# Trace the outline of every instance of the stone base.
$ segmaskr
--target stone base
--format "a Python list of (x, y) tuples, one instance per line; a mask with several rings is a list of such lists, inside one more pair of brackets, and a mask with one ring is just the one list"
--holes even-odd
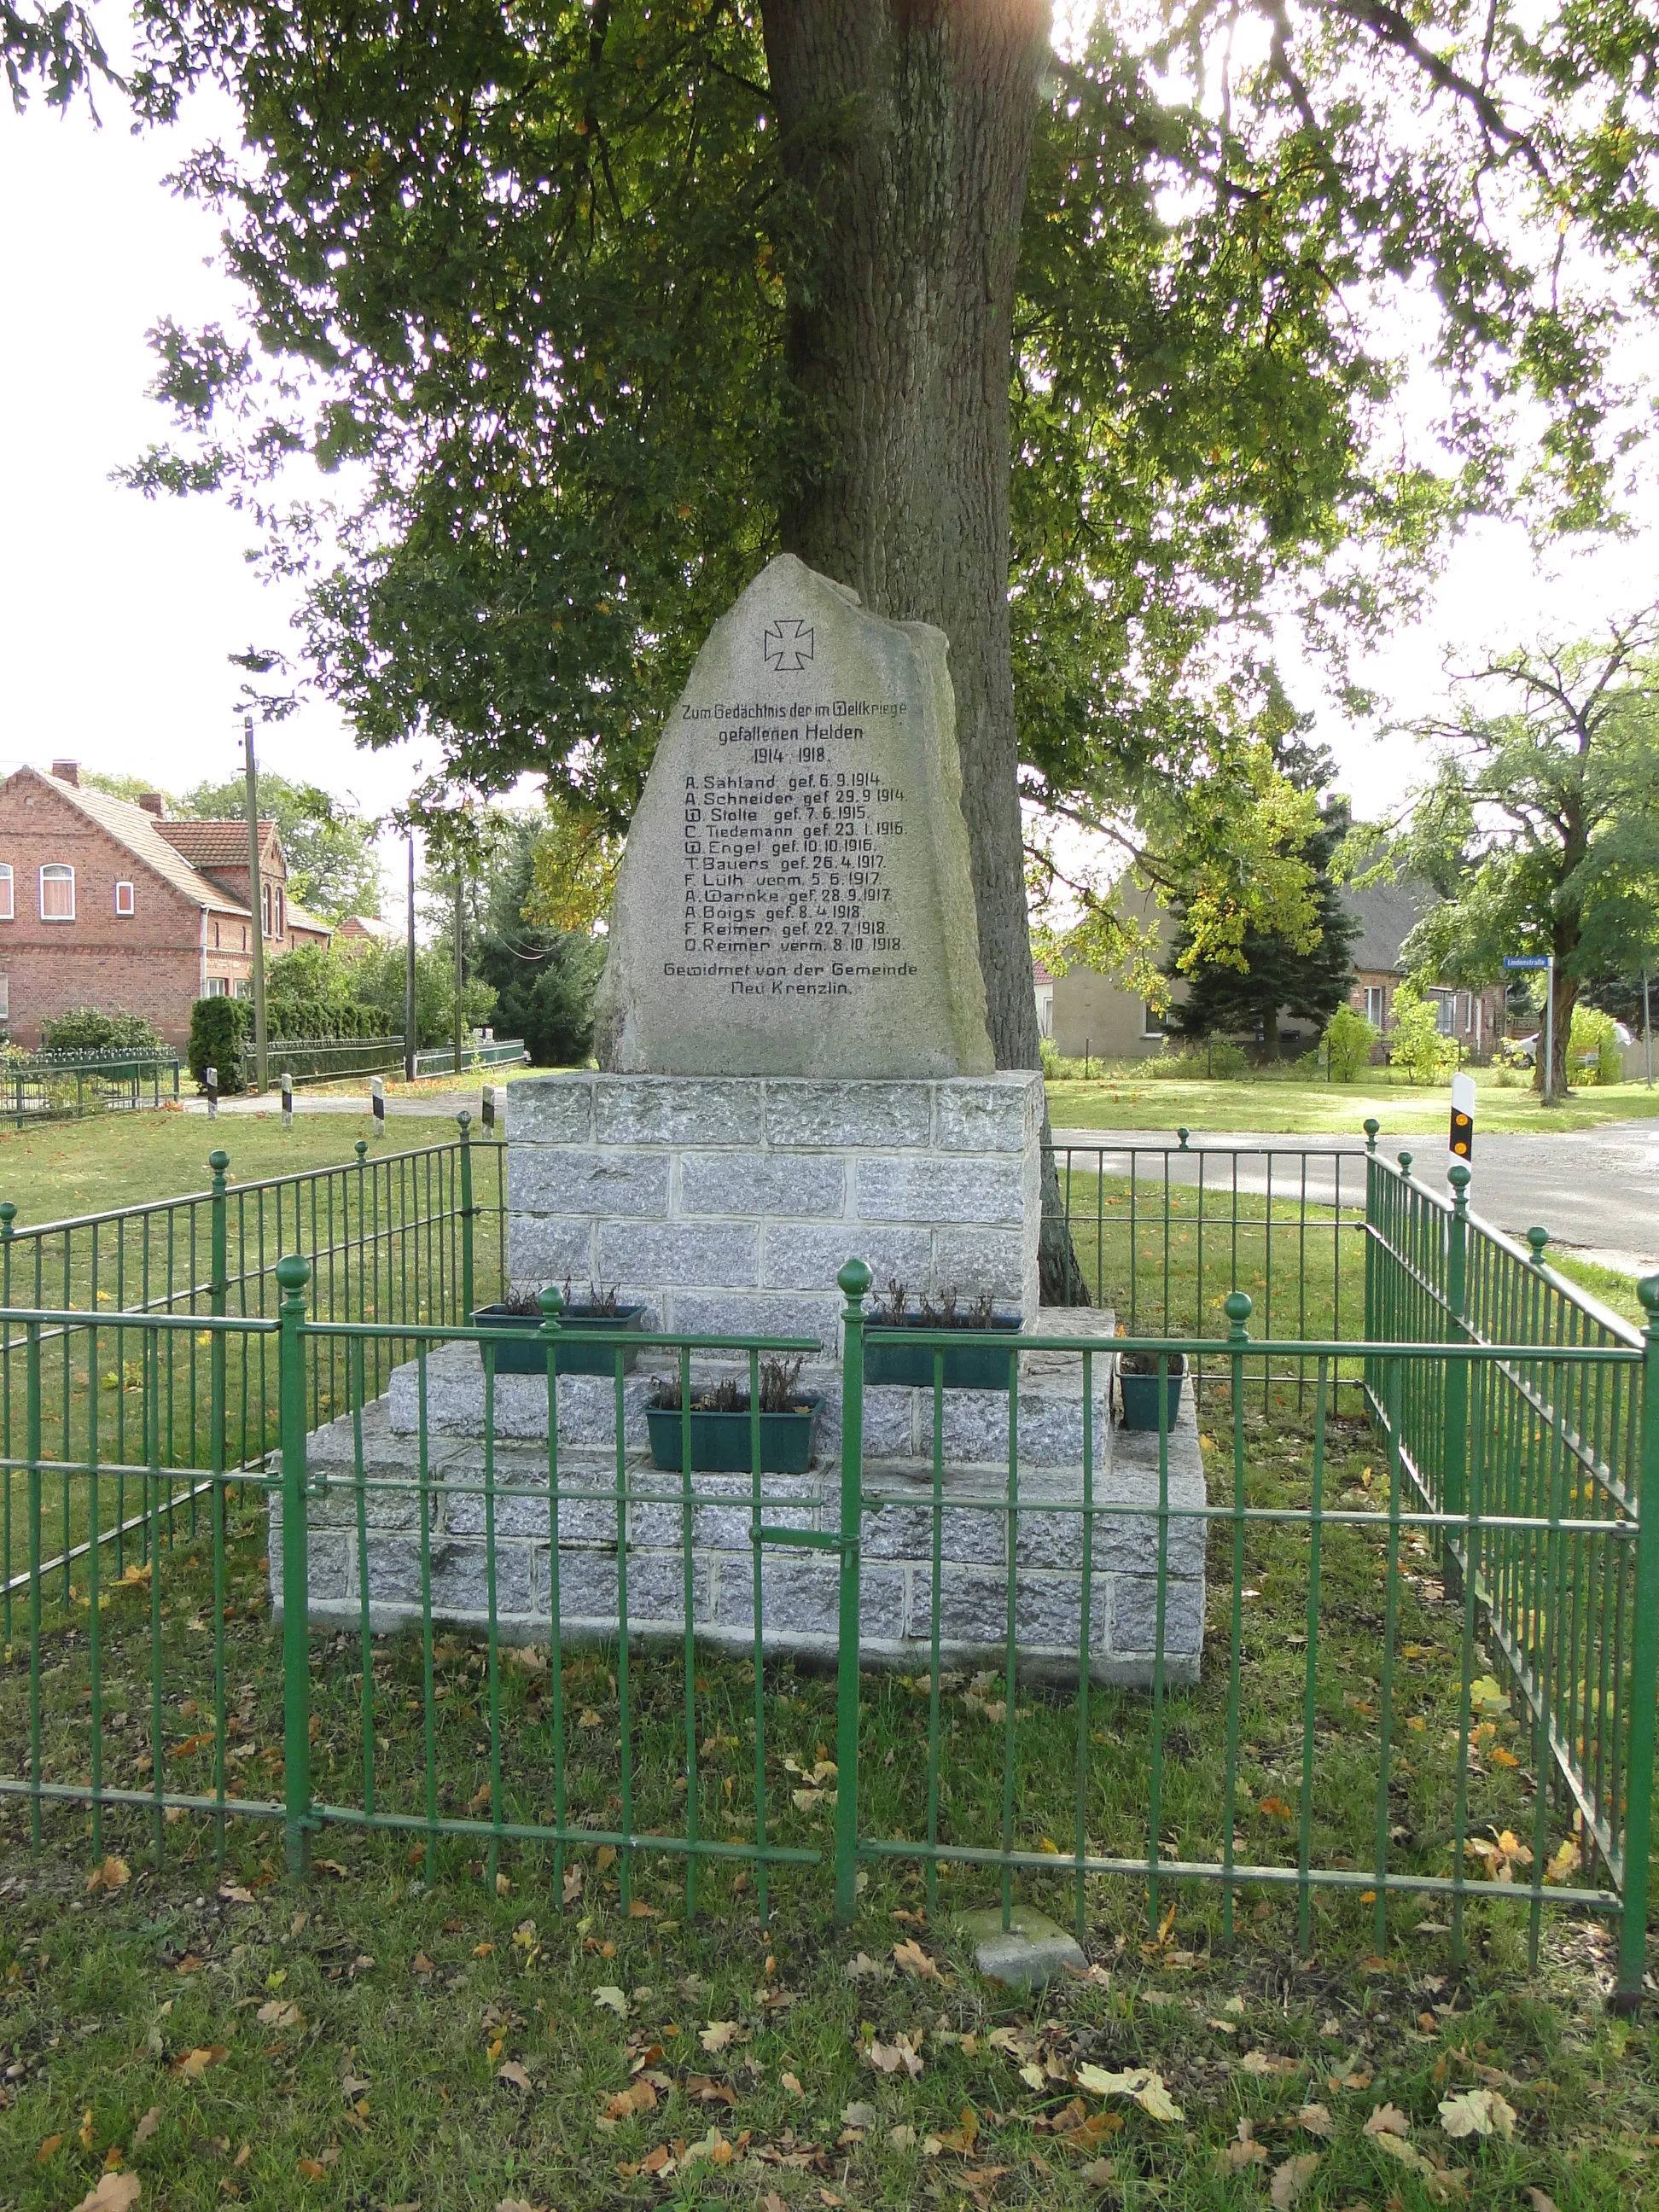
[(956, 1915), (957, 1929), (975, 1948), (976, 1968), (983, 1978), (1007, 1987), (1028, 1990), (1043, 1987), (1061, 1972), (1085, 1972), (1088, 1962), (1074, 1937), (1048, 1917), (1030, 1905), (1014, 1905), (1007, 1929), (1003, 1928), (1000, 1906), (975, 1909)]
[(838, 1269), (854, 1255), (871, 1266), (878, 1293), (895, 1278), (915, 1297), (955, 1290), (1036, 1316), (1041, 1196), (1042, 1077), (1024, 1071), (951, 1079), (878, 1081), (766, 1078), (696, 1079), (571, 1072), (512, 1085), (507, 1170), (509, 1273), (517, 1285), (602, 1284), (648, 1306), (648, 1324), (666, 1333), (760, 1334), (816, 1339), (831, 1361), (839, 1354)]
[[(1006, 1655), (1011, 1522), (1019, 1667), (1033, 1677), (1075, 1680), (1080, 1638), (1083, 1479), (1080, 1459), (1052, 1449), (1082, 1430), (1081, 1360), (1069, 1360), (1070, 1377), (1052, 1372), (1055, 1355), (1025, 1355), (1050, 1367), (1045, 1383), (1022, 1384), (1018, 1511), (1009, 1512), (1006, 1395), (947, 1392), (947, 1432), (966, 1445), (942, 1469), (938, 1599), (942, 1662), (952, 1667), (1000, 1668)], [(311, 1614), (318, 1623), (357, 1624), (365, 1571), (371, 1626), (385, 1632), (419, 1624), (422, 1583), (419, 1492), (410, 1486), (414, 1369), (404, 1368), (362, 1417), (364, 1532), (359, 1536), (353, 1423), (336, 1421), (309, 1442)], [(931, 1662), (934, 1504), (932, 1457), (916, 1450), (931, 1428), (931, 1393), (869, 1391), (866, 1401), (892, 1399), (867, 1427), (861, 1548), (861, 1655), (870, 1662), (925, 1669)], [(1157, 1632), (1158, 1439), (1112, 1428), (1106, 1406), (1112, 1355), (1104, 1352), (1092, 1434), (1094, 1511), (1088, 1645), (1092, 1679), (1133, 1686), (1151, 1683)], [(433, 1615), (448, 1625), (482, 1631), (489, 1619), (481, 1382), (476, 1347), (459, 1344), (435, 1354), (428, 1364), (428, 1563)], [(612, 1415), (581, 1377), (562, 1378), (556, 1556), (561, 1636), (570, 1641), (615, 1637), (620, 1615), (617, 1470)], [(555, 1550), (548, 1496), (545, 1383), (529, 1379), (525, 1406), (499, 1389), (493, 1468), (497, 1626), (508, 1642), (544, 1641), (551, 1630)], [(684, 1501), (679, 1476), (656, 1472), (643, 1445), (644, 1376), (623, 1417), (627, 1614), (630, 1633), (677, 1638), (684, 1632)], [(697, 1635), (733, 1650), (752, 1650), (756, 1589), (750, 1477), (701, 1474), (691, 1479), (692, 1619)], [(1205, 1608), (1206, 1492), (1189, 1391), (1170, 1441), (1164, 1672), (1171, 1685), (1198, 1679)], [(838, 1655), (838, 1553), (764, 1544), (758, 1579), (765, 1650), (830, 1662)], [(768, 1526), (834, 1536), (840, 1528), (839, 1393), (808, 1474), (762, 1478), (763, 1519)], [(281, 1502), (273, 1499), (270, 1544), (273, 1601), (281, 1605)]]

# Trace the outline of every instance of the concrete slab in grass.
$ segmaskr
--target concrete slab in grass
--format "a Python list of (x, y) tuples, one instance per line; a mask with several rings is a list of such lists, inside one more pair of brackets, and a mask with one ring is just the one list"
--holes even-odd
[(1028, 1905), (1014, 1905), (1009, 1927), (1004, 1928), (1000, 1906), (992, 1906), (957, 1914), (957, 1925), (974, 1947), (978, 1970), (984, 1978), (1017, 1988), (1042, 1987), (1066, 1968), (1079, 1972), (1086, 1970), (1087, 1960), (1074, 1938), (1048, 1917)]

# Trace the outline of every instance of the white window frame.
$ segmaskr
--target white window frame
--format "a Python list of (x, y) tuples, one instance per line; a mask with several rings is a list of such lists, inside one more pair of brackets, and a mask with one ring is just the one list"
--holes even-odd
[(15, 886), (13, 867), (9, 864), (0, 864), (0, 921), (9, 921), (15, 919)]
[(135, 886), (133, 881), (123, 879), (116, 881), (114, 887), (115, 915), (120, 918), (132, 918), (135, 912)]
[(9, 1006), (9, 976), (7, 971), (0, 970), (0, 1024), (8, 1024), (10, 1018)]
[(210, 998), (230, 996), (230, 981), (228, 977), (210, 975), (206, 980), (206, 995)]
[(1146, 1040), (1163, 1040), (1169, 1035), (1167, 1027), (1156, 1014), (1149, 1002), (1142, 1000), (1142, 1023), (1141, 1037)]
[(272, 933), (273, 939), (279, 941), (283, 939), (285, 927), (285, 903), (283, 886), (279, 884), (274, 887), (273, 903), (274, 927)]
[(273, 935), (271, 926), (274, 903), (273, 897), (273, 886), (268, 879), (261, 885), (262, 899), (261, 927), (263, 938), (268, 941)]
[(1364, 991), (1365, 1019), (1380, 1030), (1383, 1025), (1386, 1012), (1386, 986), (1365, 986)]
[[(72, 923), (76, 919), (76, 897), (75, 871), (70, 864), (58, 863), (41, 864), (39, 873), (38, 890), (40, 919), (44, 923)], [(46, 911), (45, 886), (49, 875), (55, 883), (67, 879), (69, 892), (69, 913), (61, 915), (50, 915)]]

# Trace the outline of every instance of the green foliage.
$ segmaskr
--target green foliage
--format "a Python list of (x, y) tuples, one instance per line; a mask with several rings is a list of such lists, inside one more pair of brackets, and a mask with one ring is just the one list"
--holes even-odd
[(1285, 790), (1298, 803), (1274, 837), (1275, 856), (1299, 873), (1302, 887), (1291, 912), (1278, 926), (1254, 919), (1243, 902), (1234, 902), (1237, 928), (1226, 932), (1185, 891), (1173, 902), (1181, 926), (1165, 967), (1169, 975), (1185, 975), (1189, 986), (1184, 999), (1172, 1005), (1168, 1018), (1172, 1032), (1188, 1037), (1261, 1030), (1267, 1060), (1279, 1058), (1279, 1024), (1282, 1012), (1324, 1023), (1345, 998), (1352, 975), (1351, 947), (1358, 927), (1332, 878), (1332, 863), (1348, 829), (1346, 810), (1335, 806), (1321, 814), (1312, 793), (1329, 775), (1329, 759), (1287, 738), (1278, 748), (1272, 782), (1263, 786), (1264, 797)]
[[(379, 826), (317, 786), (298, 784), (262, 769), (258, 781), (260, 816), (276, 822), (288, 865), (288, 891), (295, 902), (335, 921), (349, 914), (379, 915), (380, 903), (380, 875), (374, 846)], [(205, 781), (185, 794), (180, 811), (198, 818), (246, 821), (246, 784), (240, 777), (217, 783)]]
[(60, 110), (67, 108), (77, 93), (86, 93), (89, 106), (94, 80), (117, 81), (90, 14), (75, 0), (36, 0), (32, 6), (17, 5), (17, 0), (0, 0), (0, 59), (15, 112), (21, 113), (27, 106), (29, 78), (39, 78), (47, 104)]
[(1329, 1080), (1342, 1083), (1351, 1082), (1370, 1067), (1371, 1054), (1379, 1041), (1379, 1030), (1352, 1006), (1345, 1003), (1336, 1009), (1327, 1025), (1322, 1041)]
[(56, 1053), (94, 1052), (115, 1048), (160, 1053), (164, 1042), (151, 1022), (144, 1016), (82, 1006), (41, 1021), (41, 1049)]
[(1435, 1004), (1425, 997), (1419, 985), (1408, 977), (1395, 991), (1392, 1009), (1393, 1024), (1389, 1035), (1390, 1065), (1413, 1085), (1434, 1084), (1446, 1079), (1455, 1064), (1457, 1054), (1455, 1041), (1439, 1033)]
[(1613, 1016), (1580, 1003), (1573, 1008), (1569, 1052), (1569, 1069), (1576, 1079), (1586, 1079), (1598, 1085), (1615, 1085), (1623, 1079), (1623, 1062)]
[[(325, 684), (371, 744), (429, 732), (452, 773), (492, 790), (541, 770), (613, 828), (623, 825), (696, 641), (770, 550), (799, 489), (836, 470), (788, 351), (815, 297), (823, 204), (809, 182), (860, 123), (856, 100), (781, 131), (761, 11), (553, 1), (443, 16), (391, 0), (369, 19), (331, 0), (306, 13), (160, 0), (143, 11), (140, 111), (170, 119), (196, 81), (223, 82), (257, 159), (210, 146), (182, 163), (185, 189), (222, 209), (248, 304), (246, 337), (161, 326), (159, 386), (182, 432), (130, 472), (147, 493), (220, 489), (259, 508), (276, 562), (306, 577), (306, 635)], [(1440, 0), (1413, 16), (1261, 3), (1243, 34), (1259, 58), (1235, 61), (1213, 17), (1101, 10), (1079, 54), (1044, 58), (1022, 236), (1013, 375), (1012, 650), (1022, 750), (1036, 799), (1139, 812), (1220, 773), (1214, 665), (1253, 702), (1266, 684), (1248, 640), (1258, 611), (1304, 581), (1314, 633), (1377, 619), (1380, 575), (1414, 591), (1425, 540), (1448, 514), (1533, 491), (1575, 525), (1602, 518), (1626, 424), (1604, 383), (1609, 266), (1649, 249), (1650, 125), (1629, 88), (1652, 64), (1654, 27), (1626, 9), (1565, 8), (1537, 22), (1502, 0), (1489, 22)], [(1371, 435), (1416, 349), (1398, 344), (1401, 295), (1438, 321), (1431, 343), (1458, 388), (1443, 482)], [(297, 449), (365, 487), (337, 531), (338, 565), (315, 567), (319, 516), (267, 489)], [(1514, 435), (1523, 407), (1547, 425), (1534, 451)]]
[(202, 998), (193, 1002), (187, 1054), (188, 1071), (198, 1085), (205, 1084), (205, 1070), (210, 1066), (216, 1066), (222, 1095), (241, 1091), (240, 1054), (252, 1034), (252, 1002), (225, 996)]
[[(422, 1048), (448, 1043), (453, 1037), (453, 957), (441, 946), (428, 946), (418, 949), (416, 965), (416, 1043)], [(377, 1011), (386, 1025), (383, 1033), (404, 1033), (405, 1014), (405, 954), (400, 946), (377, 946), (362, 956), (353, 970), (361, 1005)], [(470, 978), (464, 986), (462, 1002), (463, 1027), (479, 1027), (491, 1021), (497, 995), (487, 983)]]

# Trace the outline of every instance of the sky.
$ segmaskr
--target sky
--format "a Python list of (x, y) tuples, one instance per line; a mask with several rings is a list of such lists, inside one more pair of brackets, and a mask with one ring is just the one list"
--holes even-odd
[[(167, 412), (144, 395), (152, 369), (144, 332), (164, 313), (185, 324), (235, 321), (236, 289), (216, 267), (215, 218), (169, 193), (162, 179), (210, 120), (198, 108), (178, 131), (131, 136), (117, 96), (104, 95), (101, 130), (79, 108), (60, 119), (35, 99), (21, 118), (0, 103), (0, 416), (9, 434), (0, 485), (0, 770), (66, 756), (93, 769), (141, 774), (174, 791), (240, 770), (239, 672), (226, 656), (251, 644), (291, 646), (289, 590), (262, 581), (245, 557), (252, 529), (216, 498), (149, 501), (110, 481), (111, 471), (168, 433)], [(1430, 710), (1444, 695), (1443, 664), (1539, 634), (1576, 634), (1659, 594), (1659, 514), (1640, 538), (1539, 571), (1520, 529), (1481, 526), (1454, 549), (1425, 615), (1354, 672), (1385, 695), (1396, 720)], [(404, 799), (422, 768), (410, 747), (364, 753), (333, 708), (313, 698), (258, 739), (262, 763), (290, 777), (312, 779), (374, 815)], [(1288, 636), (1279, 645), (1294, 697), (1318, 711), (1318, 735), (1337, 755), (1340, 783), (1363, 817), (1393, 813), (1425, 763), (1410, 739), (1351, 726), (1322, 694), (1320, 678)], [(401, 867), (388, 848), (388, 913), (398, 902)]]

